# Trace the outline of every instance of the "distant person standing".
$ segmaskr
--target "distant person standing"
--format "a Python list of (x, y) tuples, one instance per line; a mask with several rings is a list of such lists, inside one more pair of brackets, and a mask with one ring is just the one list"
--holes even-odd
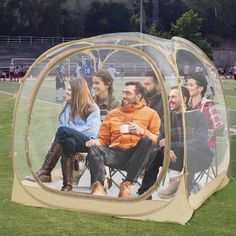
[(14, 74), (15, 68), (13, 63), (11, 63), (9, 69), (9, 78), (11, 82), (14, 81)]
[(81, 72), (82, 62), (79, 62), (76, 67), (76, 78), (81, 78)]
[(22, 64), (19, 68), (19, 77), (22, 78), (24, 77), (26, 71), (23, 65)]
[(113, 64), (109, 65), (109, 66), (107, 70), (109, 72), (113, 79), (115, 79), (117, 73), (116, 69), (115, 69)]
[(195, 69), (195, 73), (199, 73), (203, 72), (203, 67), (199, 65), (196, 65)]
[(92, 84), (92, 78), (94, 74), (94, 69), (92, 63), (90, 59), (86, 59), (85, 63), (82, 65), (80, 71), (81, 75), (86, 81), (89, 87), (90, 91), (91, 91), (92, 86), (93, 82)]
[(17, 65), (14, 70), (14, 75), (13, 82), (18, 82), (19, 80), (20, 69), (18, 65)]
[(121, 79), (123, 79), (124, 78), (125, 66), (122, 64), (120, 69)]
[(187, 64), (185, 64), (184, 68), (183, 72), (184, 70), (184, 82), (186, 86), (187, 84), (187, 83), (190, 73), (190, 66), (187, 62)]
[(55, 74), (56, 72), (56, 79), (55, 77), (56, 83), (56, 102), (63, 102), (65, 99), (65, 78), (64, 80), (65, 72), (64, 74), (65, 70), (66, 69), (64, 69), (62, 64), (58, 64), (56, 67)]

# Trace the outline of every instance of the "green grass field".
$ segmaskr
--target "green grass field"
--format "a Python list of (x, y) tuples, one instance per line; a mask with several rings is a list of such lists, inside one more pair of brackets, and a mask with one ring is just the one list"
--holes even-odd
[[(0, 83), (0, 231), (0, 236), (27, 235), (122, 235), (179, 235), (235, 235), (236, 229), (236, 183), (235, 179), (236, 175), (236, 140), (231, 140), (231, 160), (228, 175), (231, 181), (224, 189), (216, 193), (201, 206), (194, 214), (191, 220), (184, 226), (176, 224), (137, 221), (131, 220), (119, 219), (112, 217), (59, 210), (55, 210), (31, 207), (27, 207), (10, 201), (11, 195), (13, 175), (10, 154), (12, 117), (15, 99), (15, 95), (6, 94), (1, 92), (3, 91), (15, 93), (18, 89), (17, 84), (11, 84), (11, 88), (8, 83)], [(235, 81), (225, 81), (224, 85), (226, 93), (227, 104), (229, 109), (235, 109), (235, 100), (236, 92), (234, 89), (236, 85)], [(234, 117), (230, 118), (231, 125), (236, 125), (236, 121)]]

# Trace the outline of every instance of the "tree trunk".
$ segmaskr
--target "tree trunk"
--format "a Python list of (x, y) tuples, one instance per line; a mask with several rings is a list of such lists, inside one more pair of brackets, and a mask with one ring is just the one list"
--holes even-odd
[(161, 24), (159, 14), (159, 0), (152, 0), (152, 7), (153, 5), (152, 14), (152, 22), (156, 24), (158, 29), (160, 28)]

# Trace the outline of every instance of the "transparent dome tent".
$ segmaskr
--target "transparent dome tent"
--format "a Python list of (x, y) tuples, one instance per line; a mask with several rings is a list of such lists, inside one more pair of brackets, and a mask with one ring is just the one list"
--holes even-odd
[[(14, 114), (12, 155), (14, 171), (14, 181), (12, 195), (12, 200), (26, 205), (104, 214), (125, 218), (145, 220), (176, 222), (184, 224), (190, 219), (195, 209), (201, 206), (212, 194), (225, 186), (228, 182), (227, 172), (229, 164), (229, 146), (227, 112), (222, 86), (216, 68), (204, 53), (192, 43), (182, 38), (174, 37), (170, 40), (163, 39), (139, 33), (115, 33), (63, 43), (50, 49), (43, 54), (34, 62), (21, 82), (20, 89), (17, 98)], [(94, 71), (107, 69), (109, 65), (113, 65), (117, 72), (113, 82), (115, 96), (122, 100), (122, 89), (127, 81), (137, 81), (144, 82), (146, 72), (153, 71), (158, 78), (164, 109), (164, 127), (165, 137), (164, 160), (154, 185), (142, 195), (138, 196), (137, 191), (142, 181), (142, 175), (132, 187), (132, 197), (128, 199), (117, 198), (119, 188), (114, 184), (107, 190), (107, 197), (94, 196), (90, 194), (90, 173), (88, 168), (81, 178), (78, 187), (73, 188), (73, 192), (64, 192), (60, 191), (62, 184), (62, 175), (59, 161), (52, 173), (52, 183), (43, 183), (36, 177), (35, 173), (41, 166), (47, 151), (58, 127), (58, 117), (64, 104), (56, 101), (55, 77), (57, 65), (63, 65), (65, 69), (65, 80), (69, 81), (76, 73), (77, 63), (89, 61)], [(182, 103), (183, 137), (182, 143), (183, 147), (183, 160), (180, 179), (177, 192), (171, 198), (161, 198), (158, 193), (167, 187), (169, 182), (169, 167), (170, 161), (169, 154), (172, 147), (172, 134), (168, 96), (172, 87), (176, 86), (180, 90), (181, 86), (186, 86), (186, 65), (188, 65), (189, 77), (199, 67), (202, 75), (208, 80), (208, 87), (206, 96), (214, 102), (215, 111), (220, 115), (224, 128), (224, 132), (214, 132), (214, 145), (209, 148), (212, 154), (211, 164), (200, 170), (196, 168), (193, 178), (196, 187), (189, 193), (188, 188), (188, 182), (189, 170), (193, 168), (190, 160), (193, 154), (188, 146), (190, 142), (188, 134), (188, 126), (194, 127), (197, 123), (184, 110), (184, 104), (183, 95), (181, 99)], [(119, 171), (113, 178), (114, 182), (119, 186), (123, 177)], [(31, 174), (35, 179), (35, 183), (24, 179)], [(195, 165), (201, 165), (201, 159), (195, 159)], [(201, 145), (197, 149), (199, 156), (203, 156), (201, 152)], [(187, 111), (193, 114), (194, 111)], [(87, 83), (91, 86), (91, 81)]]

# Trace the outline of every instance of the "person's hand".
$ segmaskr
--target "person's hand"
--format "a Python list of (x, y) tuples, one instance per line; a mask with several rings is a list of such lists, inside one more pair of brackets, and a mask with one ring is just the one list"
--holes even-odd
[(161, 139), (159, 142), (159, 145), (161, 148), (165, 146), (165, 139)]
[(173, 163), (175, 163), (177, 159), (177, 157), (172, 149), (171, 151), (170, 149), (170, 155), (169, 153), (170, 161)]
[(130, 122), (128, 123), (129, 127), (129, 133), (134, 134), (141, 136), (144, 135), (145, 130), (138, 125), (134, 123)]
[(90, 140), (88, 140), (85, 144), (86, 147), (91, 147), (97, 144), (96, 140), (92, 139)]

